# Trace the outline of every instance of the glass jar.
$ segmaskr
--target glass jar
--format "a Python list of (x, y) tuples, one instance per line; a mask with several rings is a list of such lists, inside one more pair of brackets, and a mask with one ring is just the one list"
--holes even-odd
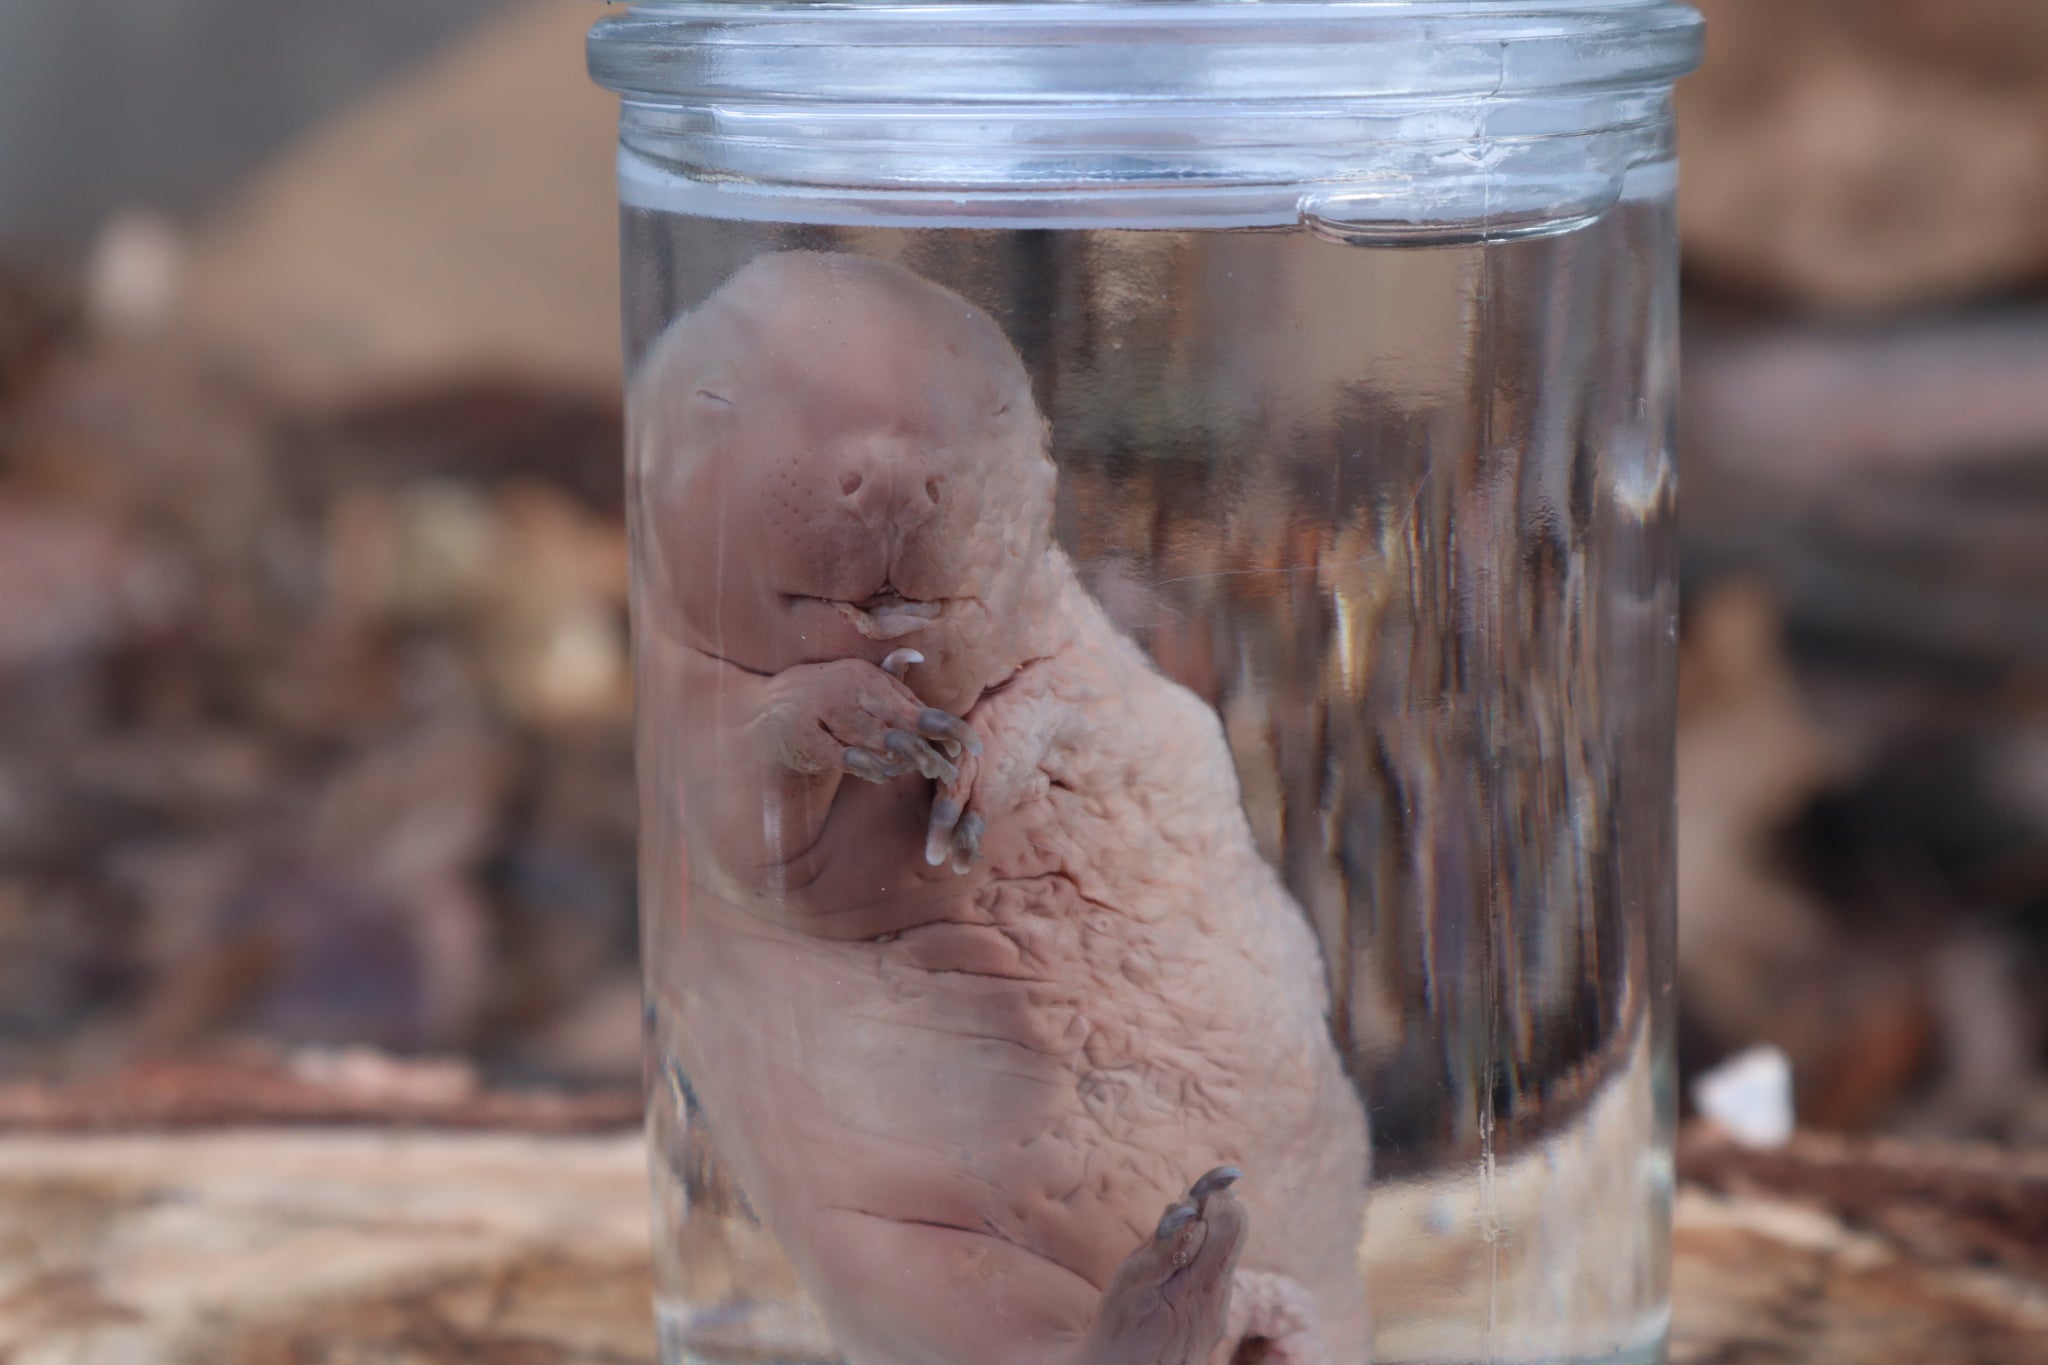
[(1675, 267), (1670, 82), (1698, 59), (1698, 16), (1657, 0), (1358, 0), (1354, 3), (640, 4), (592, 31), (593, 73), (623, 96), (620, 165), (658, 1307), (665, 1360), (1044, 1365), (1657, 1360), (1667, 1323), (1672, 1115)]

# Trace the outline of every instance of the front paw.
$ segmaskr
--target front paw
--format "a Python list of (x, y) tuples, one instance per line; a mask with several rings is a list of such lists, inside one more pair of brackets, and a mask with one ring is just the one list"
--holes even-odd
[(940, 781), (936, 789), (926, 836), (925, 855), (928, 865), (936, 867), (949, 864), (955, 873), (964, 873), (980, 858), (982, 839), (987, 827), (992, 787), (997, 786), (987, 754), (979, 746), (959, 752), (956, 775)]
[(943, 746), (957, 746), (962, 755), (979, 753), (982, 743), (974, 731), (955, 715), (926, 706), (894, 673), (863, 660), (849, 659), (791, 669), (775, 678), (774, 693), (761, 714), (760, 727), (770, 738), (778, 762), (793, 771), (812, 775), (843, 774), (878, 784), (914, 772), (939, 783), (957, 782), (962, 774)]
[(980, 766), (979, 756), (962, 753), (954, 779), (941, 782), (935, 794), (926, 836), (925, 855), (928, 865), (935, 867), (949, 864), (955, 873), (965, 873), (979, 857), (982, 837), (986, 828), (986, 818), (980, 811), (969, 808)]
[(1052, 710), (1024, 704), (1013, 691), (994, 707), (977, 707), (974, 713), (987, 739), (987, 748), (978, 742), (949, 751), (958, 771), (937, 783), (926, 834), (924, 855), (930, 867), (950, 866), (955, 873), (965, 873), (981, 856), (984, 835), (992, 822), (1010, 818), (1024, 804), (1048, 790), (1046, 764), (1051, 742), (1045, 720)]

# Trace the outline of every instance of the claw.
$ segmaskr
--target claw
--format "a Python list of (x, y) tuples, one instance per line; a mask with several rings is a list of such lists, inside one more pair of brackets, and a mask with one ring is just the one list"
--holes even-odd
[(925, 850), (926, 862), (936, 868), (944, 863), (955, 828), (961, 821), (962, 805), (958, 800), (940, 795), (933, 802)]
[(973, 729), (964, 721), (950, 713), (934, 708), (927, 708), (919, 715), (917, 726), (919, 733), (927, 739), (947, 739), (959, 743), (970, 753), (979, 756), (984, 752), (982, 741)]
[(904, 731), (892, 730), (885, 737), (885, 747), (890, 754), (914, 767), (926, 778), (954, 782), (958, 781), (958, 769), (927, 742)]
[(965, 873), (979, 855), (982, 836), (987, 823), (981, 815), (970, 813), (960, 820), (953, 834), (952, 843), (952, 868), (957, 873)]
[(848, 771), (853, 775), (866, 781), (879, 784), (900, 776), (903, 770), (864, 750), (849, 747), (844, 753), (843, 760)]
[(1199, 1202), (1211, 1194), (1228, 1188), (1242, 1178), (1242, 1171), (1233, 1166), (1220, 1166), (1209, 1171), (1196, 1181), (1190, 1192), (1190, 1197)]
[(1170, 1206), (1163, 1215), (1157, 1227), (1156, 1237), (1162, 1241), (1172, 1237), (1198, 1216), (1198, 1210), (1194, 1204), (1183, 1201)]
[(926, 658), (920, 651), (908, 647), (895, 650), (885, 657), (880, 666), (887, 673), (900, 681), (911, 666), (924, 663)]

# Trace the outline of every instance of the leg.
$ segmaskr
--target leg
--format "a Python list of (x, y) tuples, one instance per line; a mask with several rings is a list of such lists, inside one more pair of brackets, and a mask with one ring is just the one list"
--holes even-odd
[(1186, 1199), (1168, 1207), (1153, 1237), (1122, 1263), (1104, 1294), (1079, 1358), (1080, 1365), (1206, 1365), (1228, 1328), (1234, 1272), (1249, 1226), (1243, 1205), (1227, 1191), (1239, 1172), (1224, 1166), (1199, 1179)]
[(821, 1303), (835, 1338), (855, 1365), (1263, 1365), (1331, 1365), (1308, 1292), (1288, 1277), (1234, 1270), (1248, 1233), (1247, 1212), (1229, 1190), (1239, 1174), (1226, 1166), (1206, 1175), (1164, 1214), (1154, 1235), (1127, 1257), (1100, 1296), (1075, 1274), (998, 1238), (959, 1229), (887, 1219), (847, 1209), (814, 1212), (805, 1241)]
[(831, 1209), (811, 1213), (801, 1242), (812, 1273), (804, 1275), (849, 1365), (1076, 1365), (1074, 1353), (1098, 1294), (1077, 1274), (998, 1238), (965, 1230), (897, 1220), (851, 1210)]

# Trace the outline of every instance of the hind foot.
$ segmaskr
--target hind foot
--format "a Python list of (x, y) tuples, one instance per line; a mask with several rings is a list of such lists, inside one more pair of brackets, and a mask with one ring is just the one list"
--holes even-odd
[(1234, 1269), (1249, 1229), (1245, 1209), (1228, 1189), (1240, 1176), (1236, 1168), (1220, 1167), (1198, 1179), (1185, 1198), (1168, 1207), (1153, 1237), (1124, 1260), (1106, 1289), (1080, 1359), (1083, 1365), (1207, 1365), (1228, 1329)]

